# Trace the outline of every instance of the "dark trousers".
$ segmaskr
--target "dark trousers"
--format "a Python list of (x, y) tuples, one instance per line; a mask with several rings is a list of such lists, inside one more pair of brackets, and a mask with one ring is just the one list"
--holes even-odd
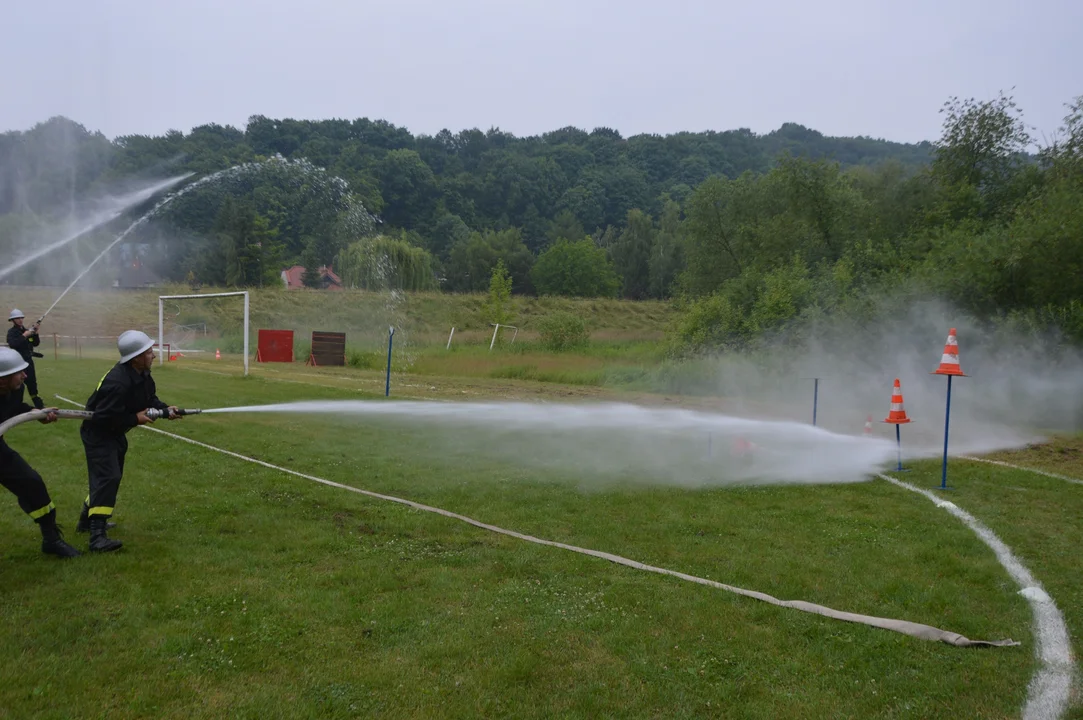
[(42, 478), (19, 454), (0, 440), (0, 483), (17, 497), (20, 508), (38, 523), (55, 508)]
[(106, 435), (81, 429), (80, 433), (82, 438), (87, 462), (89, 482), (89, 494), (87, 502), (89, 509), (88, 515), (92, 517), (96, 515), (109, 516), (113, 514), (123, 471), (125, 455), (128, 447), (127, 440), (124, 434)]

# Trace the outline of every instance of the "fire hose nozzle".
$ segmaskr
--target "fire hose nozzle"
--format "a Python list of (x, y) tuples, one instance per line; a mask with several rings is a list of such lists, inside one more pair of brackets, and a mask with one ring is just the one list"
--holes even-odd
[[(148, 419), (153, 420), (170, 417), (170, 410), (160, 410), (156, 408), (150, 408), (145, 411), (145, 413)], [(173, 415), (174, 417), (198, 414), (202, 412), (200, 409), (188, 409), (178, 408)]]

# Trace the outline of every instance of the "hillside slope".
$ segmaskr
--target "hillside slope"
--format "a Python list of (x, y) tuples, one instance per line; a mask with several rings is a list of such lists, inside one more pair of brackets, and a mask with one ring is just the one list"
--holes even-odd
[[(304, 338), (313, 330), (347, 332), (351, 344), (367, 345), (386, 341), (386, 327), (391, 324), (409, 333), (414, 344), (443, 343), (454, 325), (458, 342), (466, 342), (491, 333), (484, 294), (423, 293), (394, 295), (355, 290), (336, 292), (305, 290), (250, 290), (250, 322), (253, 333), (260, 328), (291, 329)], [(43, 340), (53, 335), (114, 336), (128, 328), (140, 328), (155, 336), (157, 331), (157, 296), (192, 293), (184, 285), (142, 290), (73, 290), (51, 311), (42, 327)], [(593, 299), (514, 297), (511, 323), (529, 337), (540, 318), (560, 309), (583, 317), (594, 337), (602, 339), (660, 339), (676, 314), (666, 302)], [(242, 316), (240, 298), (220, 298), (194, 301), (166, 301), (166, 324), (207, 324), (209, 335), (237, 336)], [(0, 286), (0, 309), (20, 308), (31, 322), (41, 315), (60, 294), (57, 288)]]

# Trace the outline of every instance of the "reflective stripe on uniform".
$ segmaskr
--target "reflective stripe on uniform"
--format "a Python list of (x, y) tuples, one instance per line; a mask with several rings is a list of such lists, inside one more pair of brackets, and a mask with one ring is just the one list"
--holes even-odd
[(88, 516), (98, 515), (111, 516), (114, 510), (113, 507), (98, 506), (94, 507), (91, 507), (88, 512)]
[(48, 505), (35, 511), (27, 513), (32, 520), (37, 520), (46, 515), (51, 511), (55, 510), (55, 505), (52, 501)]

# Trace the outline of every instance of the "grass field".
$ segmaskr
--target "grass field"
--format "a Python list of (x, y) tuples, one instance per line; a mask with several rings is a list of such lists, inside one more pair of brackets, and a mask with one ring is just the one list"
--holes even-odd
[[(61, 562), (40, 555), (37, 534), (10, 496), (0, 510), (0, 599), (0, 717), (471, 717), (1018, 718), (1036, 662), (1029, 607), (990, 550), (962, 525), (921, 497), (879, 480), (856, 484), (689, 490), (639, 484), (587, 490), (575, 473), (545, 471), (472, 451), (450, 452), (411, 427), (315, 415), (202, 415), (156, 427), (328, 480), (444, 508), (499, 526), (769, 593), (844, 610), (926, 623), (979, 639), (1015, 638), (1018, 648), (962, 649), (777, 607), (730, 593), (487, 532), (461, 522), (319, 484), (144, 431), (134, 430), (113, 532), (126, 546), (116, 553)], [(1077, 649), (1083, 629), (1083, 581), (1078, 570), (1083, 537), (1083, 488), (1039, 475), (953, 460), (951, 501), (973, 513), (1009, 544), (1060, 605)], [(258, 367), (249, 378), (238, 377), (234, 366), (190, 363), (155, 369), (161, 396), (171, 403), (204, 408), (326, 398), (383, 399), (379, 372)], [(7, 438), (46, 477), (74, 545), (86, 547), (72, 529), (87, 485), (76, 423), (65, 420), (53, 426), (22, 425)], [(606, 396), (605, 387), (494, 376), (490, 368), (459, 378), (425, 373), (423, 356), (418, 373), (397, 377), (396, 397), (590, 399)], [(43, 391), (84, 401), (109, 360), (38, 362)], [(939, 464), (916, 462), (904, 479), (924, 488), (939, 484)], [(1083, 477), (1079, 438), (1058, 440), (1076, 458), (1057, 463), (1058, 472)], [(1046, 452), (1038, 448), (1001, 457), (1024, 466)], [(523, 365), (544, 369), (544, 357), (523, 356)], [(1078, 698), (1068, 717), (1083, 718)]]

